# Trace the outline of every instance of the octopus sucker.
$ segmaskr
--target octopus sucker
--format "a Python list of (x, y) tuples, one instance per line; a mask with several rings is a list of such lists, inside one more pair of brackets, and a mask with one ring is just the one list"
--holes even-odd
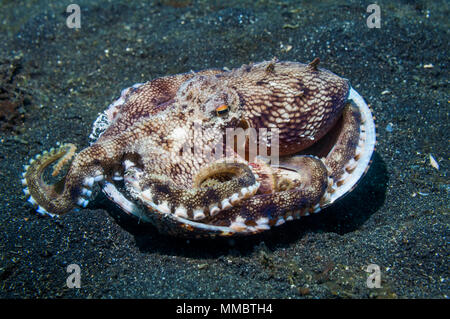
[[(74, 144), (63, 144), (30, 160), (21, 177), (25, 197), (36, 209), (39, 214), (57, 216), (87, 207), (90, 201), (94, 199), (98, 188), (125, 213), (156, 226), (160, 232), (177, 236), (200, 237), (233, 236), (256, 234), (323, 210), (353, 190), (370, 165), (376, 139), (374, 119), (370, 108), (347, 80), (319, 67), (320, 60), (316, 59), (308, 64), (273, 60), (247, 65), (231, 70), (214, 69), (167, 76), (130, 86), (94, 121), (90, 145), (76, 154)], [(45, 170), (53, 164), (53, 178), (63, 175), (57, 182), (50, 184), (44, 180)], [(69, 167), (64, 175), (63, 167)]]

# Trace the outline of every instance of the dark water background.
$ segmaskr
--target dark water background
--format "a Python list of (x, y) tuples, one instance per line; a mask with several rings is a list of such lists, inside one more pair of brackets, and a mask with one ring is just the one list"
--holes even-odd
[[(381, 28), (368, 28), (366, 22), (368, 1), (224, 1), (165, 0), (146, 4), (126, 1), (77, 1), (81, 9), (81, 28), (76, 30), (66, 27), (66, 8), (72, 1), (1, 1), (0, 7), (0, 298), (73, 298), (148, 297), (171, 298), (449, 298), (449, 181), (448, 177), (449, 155), (449, 1), (377, 1), (381, 9)], [(87, 146), (92, 122), (126, 87), (160, 76), (214, 67), (237, 67), (245, 63), (268, 60), (275, 56), (282, 60), (305, 62), (321, 57), (321, 66), (349, 79), (373, 108), (378, 126), (378, 143), (371, 169), (354, 192), (331, 208), (317, 215), (284, 225), (264, 235), (231, 242), (220, 240), (187, 241), (158, 235), (153, 228), (137, 226), (119, 216), (100, 199), (81, 212), (68, 214), (57, 220), (37, 216), (25, 201), (20, 180), (23, 165), (31, 157), (61, 142), (73, 142), (81, 148)], [(74, 263), (81, 266), (81, 289), (66, 288), (66, 266)], [(381, 267), (382, 289), (368, 289), (366, 267), (373, 262)], [(439, 164), (439, 170), (430, 165), (430, 153)]]

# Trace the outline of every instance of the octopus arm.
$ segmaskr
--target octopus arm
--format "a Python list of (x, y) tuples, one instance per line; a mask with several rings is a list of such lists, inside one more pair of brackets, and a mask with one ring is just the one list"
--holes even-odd
[[(22, 175), (22, 183), (24, 187), (24, 192), (27, 197), (28, 202), (37, 208), (38, 213), (51, 216), (60, 215), (68, 212), (75, 208), (79, 207), (83, 208), (87, 206), (92, 195), (94, 185), (104, 179), (104, 172), (100, 158), (104, 161), (108, 161), (107, 150), (107, 146), (96, 144), (89, 147), (75, 155), (75, 146), (72, 144), (64, 144), (57, 148), (38, 154), (35, 158), (30, 160), (29, 165), (25, 165), (25, 171)], [(58, 175), (63, 166), (67, 164), (71, 158), (74, 158), (70, 164), (67, 174), (58, 181), (52, 184), (48, 184), (44, 179), (45, 172), (48, 167), (55, 163), (54, 170), (52, 175)]]

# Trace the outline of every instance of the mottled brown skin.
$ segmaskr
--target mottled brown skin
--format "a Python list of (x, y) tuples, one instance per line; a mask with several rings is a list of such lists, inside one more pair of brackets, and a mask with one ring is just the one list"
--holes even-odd
[[(190, 233), (220, 235), (256, 233), (274, 224), (281, 218), (302, 216), (314, 210), (313, 206), (326, 202), (325, 194), (341, 175), (348, 160), (354, 157), (359, 134), (359, 112), (346, 103), (349, 90), (348, 81), (326, 70), (317, 68), (318, 59), (308, 64), (272, 61), (248, 65), (231, 71), (209, 70), (159, 78), (127, 91), (122, 104), (108, 109), (108, 126), (96, 141), (75, 156), (64, 179), (55, 185), (47, 185), (42, 178), (43, 170), (66, 153), (66, 146), (37, 158), (24, 173), (24, 182), (32, 199), (42, 209), (52, 214), (61, 215), (73, 209), (82, 195), (83, 188), (92, 188), (89, 178), (100, 175), (102, 182), (114, 183), (113, 174), (124, 176), (127, 197), (139, 207), (147, 207), (143, 213), (162, 230), (171, 233)], [(220, 160), (203, 155), (219, 141), (224, 141), (225, 129), (238, 128), (275, 128), (279, 130), (281, 164), (273, 166), (258, 159), (251, 159), (250, 168), (245, 157), (239, 157), (235, 149), (225, 149)], [(189, 220), (206, 225), (229, 227), (230, 232), (186, 223), (182, 220)], [(227, 105), (226, 112), (220, 114), (215, 110), (222, 105)], [(334, 136), (324, 138), (331, 131)], [(308, 153), (316, 145), (318, 150)], [(232, 205), (222, 202), (229, 199)]]

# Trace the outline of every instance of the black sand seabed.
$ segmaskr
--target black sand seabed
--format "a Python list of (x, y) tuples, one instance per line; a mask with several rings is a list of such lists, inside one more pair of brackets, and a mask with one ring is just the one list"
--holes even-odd
[[(448, 238), (449, 234), (449, 98), (448, 92), (449, 10), (447, 1), (379, 1), (382, 21), (380, 29), (369, 29), (366, 24), (368, 1), (299, 1), (222, 1), (166, 0), (147, 5), (118, 1), (77, 1), (81, 8), (81, 30), (67, 29), (65, 8), (71, 2), (23, 1), (3, 1), (1, 5), (0, 60), (1, 119), (0, 150), (0, 297), (5, 298), (112, 298), (119, 297), (200, 298), (449, 298)], [(81, 148), (87, 146), (92, 122), (126, 87), (160, 76), (214, 67), (237, 67), (245, 63), (267, 60), (275, 56), (282, 60), (306, 62), (320, 56), (321, 66), (351, 80), (353, 85), (373, 107), (378, 127), (378, 144), (371, 169), (354, 192), (331, 208), (317, 215), (286, 224), (264, 235), (237, 240), (181, 240), (160, 235), (151, 227), (144, 227), (123, 218), (100, 198), (87, 209), (55, 219), (39, 217), (25, 201), (20, 180), (23, 165), (31, 157), (62, 142), (73, 142)], [(66, 266), (77, 263), (81, 268), (81, 289), (66, 288)], [(381, 267), (382, 289), (368, 289), (366, 268), (371, 263)], [(430, 164), (430, 153), (439, 164), (439, 170)]]

